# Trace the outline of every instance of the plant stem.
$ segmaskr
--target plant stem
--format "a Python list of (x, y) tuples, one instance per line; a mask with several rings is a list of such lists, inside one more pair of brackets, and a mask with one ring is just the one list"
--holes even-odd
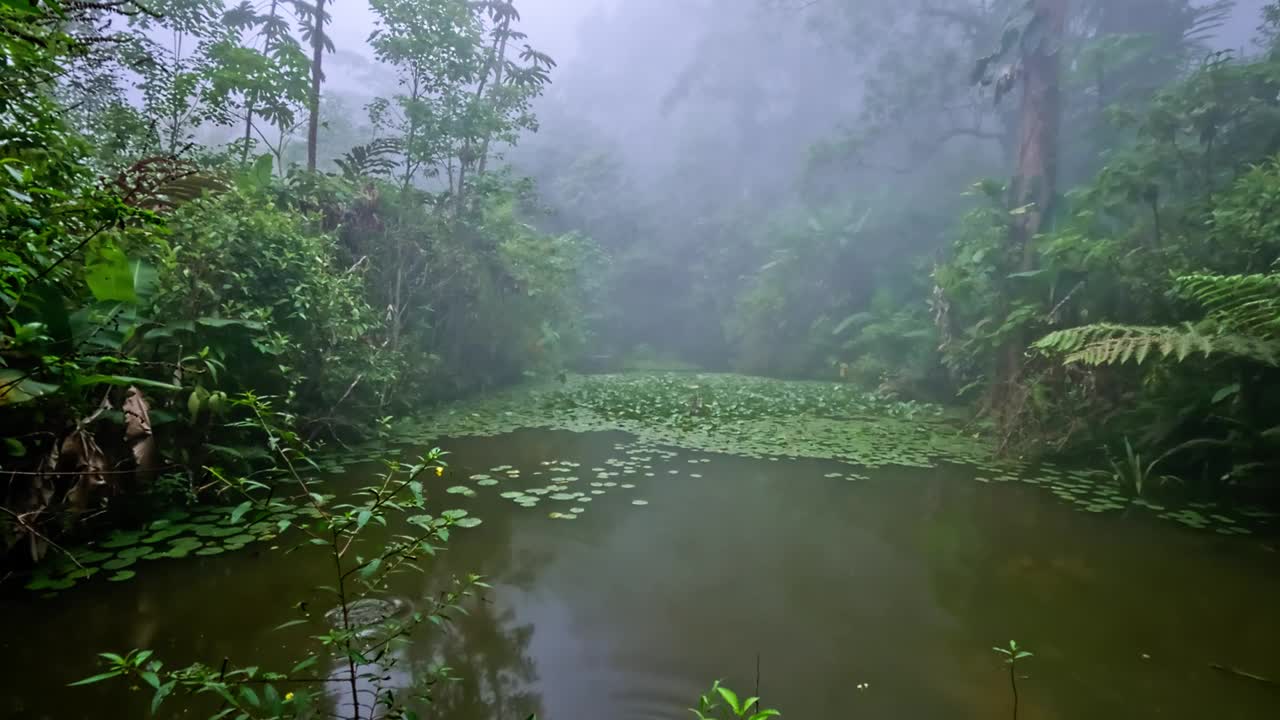
[(1016, 664), (1012, 661), (1010, 664), (1010, 678), (1013, 697), (1013, 720), (1017, 720), (1018, 714), (1018, 704), (1019, 706), (1018, 692), (1016, 682)]

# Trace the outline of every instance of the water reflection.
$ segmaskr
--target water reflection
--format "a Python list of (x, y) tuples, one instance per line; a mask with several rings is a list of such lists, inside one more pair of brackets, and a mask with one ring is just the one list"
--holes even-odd
[[(547, 506), (522, 510), (497, 497), (501, 488), (545, 485), (542, 460), (572, 459), (588, 469), (620, 456), (617, 436), (533, 432), (447, 443), (466, 475), (509, 463), (525, 473), (466, 501), (438, 491), (443, 501), (459, 501), (485, 524), (457, 533), (447, 549), (415, 573), (399, 576), (386, 591), (423, 607), (457, 576), (478, 571), (495, 587), (444, 628), (429, 627), (378, 659), (381, 681), (400, 695), (445, 665), (459, 681), (431, 685), (432, 705), (419, 707), (420, 715), (450, 720), (518, 720), (534, 712), (553, 719), (599, 716), (628, 720), (678, 717), (711, 680), (721, 676), (742, 690), (753, 688), (756, 655), (761, 656), (761, 693), (793, 718), (839, 716), (924, 720), (1009, 716), (1008, 676), (990, 646), (1016, 639), (1037, 654), (1026, 666), (1020, 715), (1031, 720), (1155, 715), (1172, 720), (1271, 720), (1278, 701), (1273, 688), (1211, 670), (1213, 662), (1276, 678), (1280, 591), (1273, 552), (1241, 538), (1218, 538), (1128, 518), (1077, 513), (1036, 488), (970, 483), (963, 469), (880, 469), (869, 483), (823, 480), (830, 467), (814, 462), (774, 462), (718, 457), (691, 472), (690, 455), (654, 462), (655, 477), (636, 476), (633, 496), (612, 488), (572, 522), (549, 520)], [(0, 648), (7, 660), (0, 714), (37, 720), (96, 720), (107, 706), (115, 717), (145, 717), (148, 697), (116, 685), (66, 691), (65, 683), (94, 672), (92, 653), (148, 644), (175, 666), (198, 660), (290, 668), (324, 624), (271, 630), (296, 615), (289, 604), (304, 597), (320, 608), (324, 602), (307, 590), (332, 581), (323, 553), (261, 553), (153, 564), (127, 584), (100, 583), (50, 600), (29, 597), (5, 606)], [(333, 686), (328, 697), (337, 710), (351, 699), (349, 687)], [(634, 495), (650, 501), (644, 508), (629, 505)]]

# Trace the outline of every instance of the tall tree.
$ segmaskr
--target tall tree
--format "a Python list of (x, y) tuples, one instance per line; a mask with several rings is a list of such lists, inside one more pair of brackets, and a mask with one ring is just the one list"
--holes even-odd
[(304, 14), (303, 38), (311, 44), (311, 84), (308, 105), (309, 115), (307, 137), (307, 170), (314, 172), (317, 166), (318, 140), (320, 117), (320, 98), (321, 88), (324, 78), (322, 63), (324, 52), (333, 52), (334, 46), (325, 29), (330, 20), (325, 8), (325, 0), (314, 0), (314, 5), (299, 1), (295, 4)]
[[(1012, 218), (1004, 251), (1005, 265), (1020, 274), (1033, 270), (1036, 262), (1033, 239), (1042, 229), (1051, 212), (1057, 184), (1058, 136), (1061, 109), (1060, 94), (1060, 57), (1064, 41), (1069, 0), (1029, 0), (1021, 10), (1010, 18), (996, 51), (978, 61), (974, 74), (975, 81), (994, 88), (996, 101), (1016, 89), (1020, 91), (1017, 126), (1018, 130), (1014, 172), (1008, 189)], [(992, 408), (1003, 415), (1008, 409), (1022, 377), (1023, 355), (1029, 339), (1024, 330), (1014, 329), (1006, 334), (996, 362), (996, 376), (990, 386)], [(1013, 305), (1011, 292), (1004, 292), (1003, 297), (1005, 304)]]

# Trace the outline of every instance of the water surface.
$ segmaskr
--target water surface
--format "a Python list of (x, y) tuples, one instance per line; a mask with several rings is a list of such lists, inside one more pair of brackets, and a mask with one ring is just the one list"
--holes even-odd
[[(1280, 679), (1280, 574), (1273, 540), (1219, 536), (1136, 515), (1082, 513), (1035, 486), (973, 483), (967, 468), (874, 470), (866, 482), (822, 477), (848, 467), (817, 461), (747, 459), (687, 451), (651, 460), (653, 474), (611, 478), (638, 486), (596, 495), (577, 520), (552, 520), (547, 512), (580, 504), (549, 501), (527, 510), (497, 497), (503, 491), (547, 484), (545, 460), (581, 462), (576, 490), (588, 491), (593, 467), (626, 456), (624, 434), (523, 431), (499, 437), (449, 440), (455, 476), (431, 481), (441, 489), (494, 466), (512, 464), (523, 473), (468, 500), (439, 493), (442, 505), (464, 507), (486, 521), (478, 528), (460, 531), (427, 575), (403, 575), (394, 591), (417, 600), (440, 590), (451, 573), (482, 572), (495, 587), (449, 633), (427, 632), (409, 648), (406, 667), (442, 660), (463, 680), (440, 690), (431, 717), (461, 720), (522, 719), (532, 712), (553, 720), (679, 718), (713, 678), (750, 692), (757, 681), (765, 701), (793, 718), (1008, 718), (1008, 677), (991, 647), (1014, 639), (1034, 652), (1020, 680), (1022, 718), (1280, 718), (1280, 688), (1216, 670), (1214, 663)], [(285, 556), (260, 545), (232, 555), (143, 563), (130, 583), (91, 582), (47, 600), (27, 595), (6, 598), (0, 642), (6, 659), (0, 715), (36, 719), (143, 717), (151, 693), (113, 685), (67, 689), (65, 683), (96, 672), (92, 653), (148, 646), (173, 664), (235, 662), (288, 669), (318, 625), (271, 630), (298, 615), (297, 602), (325, 603), (310, 587), (328, 582), (326, 558), (306, 551)]]

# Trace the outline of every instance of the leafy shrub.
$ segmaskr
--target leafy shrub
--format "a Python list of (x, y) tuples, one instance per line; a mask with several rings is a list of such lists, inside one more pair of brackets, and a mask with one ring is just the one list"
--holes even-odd
[(390, 356), (377, 350), (374, 332), (380, 327), (377, 316), (366, 301), (364, 280), (358, 273), (338, 265), (332, 236), (307, 230), (306, 218), (294, 211), (281, 210), (260, 194), (238, 190), (193, 203), (176, 212), (169, 224), (172, 251), (162, 264), (155, 313), (175, 317), (218, 317), (262, 322), (269, 336), (255, 343), (257, 354), (227, 359), (230, 373), (261, 393), (294, 396), (300, 409), (313, 411), (333, 406), (355, 385), (366, 402), (372, 402), (371, 393), (389, 381)]

